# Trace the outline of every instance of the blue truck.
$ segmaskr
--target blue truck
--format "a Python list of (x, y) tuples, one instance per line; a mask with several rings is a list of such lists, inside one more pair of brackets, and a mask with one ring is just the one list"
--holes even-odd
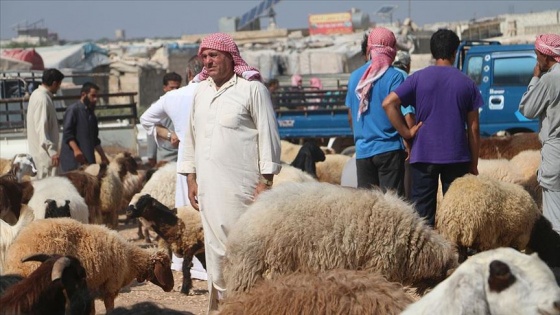
[[(511, 134), (522, 132), (532, 132), (538, 130), (538, 121), (526, 119), (518, 111), (519, 102), (532, 77), (533, 69), (536, 63), (536, 56), (532, 45), (503, 45), (495, 41), (463, 41), (458, 49), (455, 66), (477, 83), (484, 100), (484, 105), (480, 111), (480, 130), (482, 137), (491, 136), (501, 131)], [(276, 100), (276, 111), (280, 134), (281, 138), (294, 141), (300, 139), (315, 138), (330, 139), (329, 145), (339, 141), (337, 150), (339, 153), (340, 146), (345, 147), (352, 142), (352, 131), (348, 120), (347, 109), (345, 103), (346, 90), (335, 90), (319, 91), (315, 90), (293, 91), (288, 90), (277, 93), (273, 96)], [(321, 102), (308, 102), (319, 98)]]

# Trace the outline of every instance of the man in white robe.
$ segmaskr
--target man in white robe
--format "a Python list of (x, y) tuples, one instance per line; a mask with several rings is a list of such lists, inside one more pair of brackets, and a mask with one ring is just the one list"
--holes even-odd
[(60, 131), (56, 111), (52, 99), (53, 95), (57, 92), (61, 85), (64, 76), (58, 69), (48, 69), (43, 72), (42, 79), (42, 83), (30, 96), (26, 117), (26, 124), (28, 147), (29, 153), (33, 158), (35, 162), (37, 170), (37, 179), (56, 175), (56, 171), (59, 164), (59, 145)]
[(241, 59), (237, 46), (228, 34), (213, 34), (204, 38), (200, 44), (199, 53), (204, 65), (203, 71), (196, 77), (201, 81), (195, 95), (190, 120), (191, 124), (186, 136), (185, 151), (180, 153), (179, 172), (187, 175), (190, 202), (195, 208), (200, 209), (205, 235), (205, 247), (210, 297), (209, 310), (217, 309), (217, 300), (224, 296), (225, 288), (221, 265), (226, 249), (225, 245), (229, 231), (259, 193), (271, 187), (274, 174), (280, 173), (280, 142), (275, 115), (269, 93), (265, 85), (260, 82), (260, 74)]

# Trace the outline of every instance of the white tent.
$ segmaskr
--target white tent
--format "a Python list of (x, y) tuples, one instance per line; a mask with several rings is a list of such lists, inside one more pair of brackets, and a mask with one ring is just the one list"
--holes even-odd
[(43, 59), (45, 68), (68, 69), (80, 72), (87, 72), (92, 71), (95, 67), (109, 64), (110, 60), (107, 55), (107, 51), (92, 43), (83, 43), (79, 44), (59, 46), (39, 47), (35, 50), (40, 54)]

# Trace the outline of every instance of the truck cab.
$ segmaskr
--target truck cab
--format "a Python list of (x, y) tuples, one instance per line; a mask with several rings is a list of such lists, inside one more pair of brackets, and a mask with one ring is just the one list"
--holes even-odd
[(505, 131), (511, 134), (522, 132), (538, 132), (538, 120), (530, 120), (521, 115), (518, 109), (521, 98), (526, 91), (533, 74), (533, 70), (536, 63), (536, 56), (533, 45), (502, 45), (498, 42), (492, 41), (472, 41), (461, 43), (455, 61), (455, 66), (468, 76), (475, 81), (481, 92), (484, 104), (480, 111), (480, 132), (482, 136), (491, 136), (501, 131)]

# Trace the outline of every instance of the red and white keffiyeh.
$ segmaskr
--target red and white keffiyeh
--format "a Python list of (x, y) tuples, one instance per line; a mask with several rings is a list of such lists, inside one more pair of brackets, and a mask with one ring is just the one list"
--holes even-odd
[(361, 78), (355, 90), (357, 96), (360, 101), (357, 118), (358, 122), (363, 113), (368, 109), (369, 103), (369, 97), (375, 81), (382, 76), (393, 62), (396, 54), (396, 39), (393, 32), (383, 27), (377, 27), (372, 30), (368, 37), (368, 50), (371, 61), (370, 65)]
[(544, 34), (537, 36), (535, 43), (535, 49), (541, 53), (545, 55), (553, 57), (557, 62), (560, 62), (560, 35), (556, 34)]
[[(203, 39), (199, 47), (198, 55), (200, 56), (205, 49), (212, 49), (224, 52), (230, 53), (234, 62), (234, 72), (238, 75), (250, 81), (255, 80), (261, 81), (261, 77), (258, 69), (251, 67), (241, 58), (238, 47), (230, 35), (222, 33), (216, 33), (208, 36)], [(200, 73), (195, 77), (194, 81), (199, 82), (207, 79), (209, 76), (205, 66)]]

